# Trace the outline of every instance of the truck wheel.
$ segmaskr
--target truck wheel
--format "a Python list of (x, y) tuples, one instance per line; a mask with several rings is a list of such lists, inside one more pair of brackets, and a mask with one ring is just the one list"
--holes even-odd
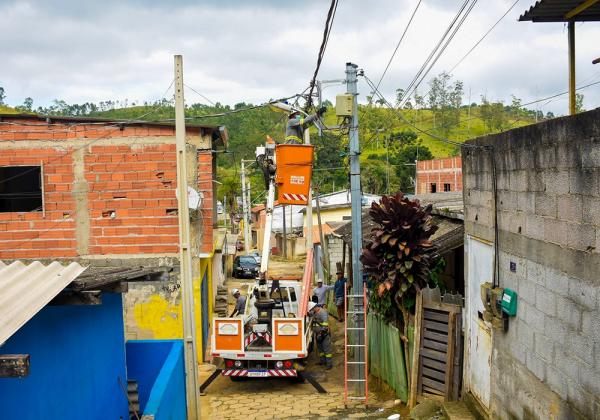
[(247, 378), (243, 377), (238, 377), (230, 376), (230, 380), (233, 382), (241, 382)]
[(314, 342), (311, 340), (308, 346), (307, 351), (308, 354), (312, 353), (314, 346)]

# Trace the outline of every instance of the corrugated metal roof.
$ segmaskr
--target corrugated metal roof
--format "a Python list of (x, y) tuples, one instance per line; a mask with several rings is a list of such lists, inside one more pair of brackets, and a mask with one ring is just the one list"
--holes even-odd
[(586, 2), (582, 0), (539, 0), (519, 17), (519, 21), (548, 22), (585, 21), (600, 21), (600, 2), (595, 3), (581, 11), (571, 18), (567, 19), (566, 15), (573, 10)]
[(20, 261), (16, 261), (8, 265), (0, 261), (0, 345), (16, 332), (28, 321), (45, 306), (76, 278), (87, 269), (74, 262), (65, 267), (56, 261), (46, 266), (39, 261), (35, 261), (27, 265)]

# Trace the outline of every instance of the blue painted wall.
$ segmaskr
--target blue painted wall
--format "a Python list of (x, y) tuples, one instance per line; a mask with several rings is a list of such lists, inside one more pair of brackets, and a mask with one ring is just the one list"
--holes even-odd
[(144, 415), (153, 415), (155, 420), (186, 420), (185, 379), (183, 349), (183, 340), (145, 340), (143, 341), (127, 341), (127, 366), (129, 378), (138, 382), (140, 408)]
[(128, 419), (128, 406), (126, 397), (118, 382), (119, 377), (126, 387), (125, 354), (122, 299), (121, 294), (102, 294), (102, 305), (82, 306), (47, 306), (26, 324), (0, 348), (0, 352), (7, 354), (14, 353), (30, 354), (30, 376), (20, 379), (0, 378), (0, 419), (5, 420), (33, 420), (46, 419), (50, 420), (89, 419)]

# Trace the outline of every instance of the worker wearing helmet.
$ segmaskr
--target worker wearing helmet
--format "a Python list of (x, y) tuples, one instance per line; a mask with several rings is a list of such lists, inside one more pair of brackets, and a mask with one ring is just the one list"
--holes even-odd
[(316, 113), (305, 118), (300, 112), (295, 110), (289, 115), (285, 133), (285, 144), (303, 144), (304, 140), (304, 132), (310, 123), (319, 118), (326, 112), (326, 107), (321, 107)]
[(317, 349), (319, 353), (320, 360), (317, 364), (321, 365), (325, 365), (327, 370), (332, 369), (332, 351), (331, 338), (328, 321), (328, 313), (326, 309), (313, 302), (308, 302), (308, 312), (312, 317), (312, 327), (317, 343)]
[(232, 317), (244, 314), (245, 310), (246, 302), (246, 296), (242, 296), (240, 293), (239, 289), (235, 288), (231, 291), (233, 297), (236, 299), (236, 302), (234, 310), (230, 316), (231, 317)]

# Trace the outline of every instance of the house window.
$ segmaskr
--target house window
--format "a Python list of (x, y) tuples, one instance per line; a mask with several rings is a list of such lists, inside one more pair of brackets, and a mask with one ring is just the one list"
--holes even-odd
[(430, 186), (430, 191), (431, 193), (435, 193), (437, 192), (437, 188), (436, 183), (431, 183)]
[(451, 184), (447, 183), (444, 183), (444, 192), (450, 192), (451, 190)]
[(14, 167), (0, 167), (0, 212), (29, 212), (42, 210), (41, 166), (16, 166)]

